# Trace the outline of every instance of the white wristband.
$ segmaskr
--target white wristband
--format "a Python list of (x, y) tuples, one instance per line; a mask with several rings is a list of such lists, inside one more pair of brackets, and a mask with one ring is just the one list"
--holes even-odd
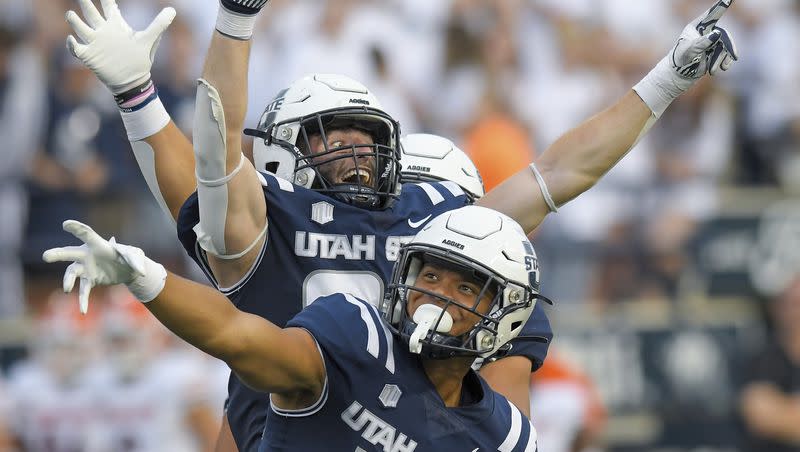
[(167, 276), (167, 271), (162, 265), (145, 257), (144, 262), (145, 270), (143, 275), (136, 278), (126, 285), (130, 291), (140, 302), (145, 303), (150, 302), (159, 295), (164, 288)]
[(132, 112), (120, 112), (130, 142), (140, 141), (162, 130), (170, 122), (170, 117), (159, 98), (156, 98), (140, 109)]
[(252, 36), (257, 15), (246, 15), (233, 12), (220, 5), (216, 25), (216, 30), (225, 35), (240, 40), (249, 40)]

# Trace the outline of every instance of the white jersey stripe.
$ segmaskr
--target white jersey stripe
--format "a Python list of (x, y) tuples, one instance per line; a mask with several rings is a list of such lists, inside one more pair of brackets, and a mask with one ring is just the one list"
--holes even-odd
[(442, 181), (441, 184), (443, 186), (455, 197), (457, 197), (465, 194), (463, 190), (459, 185), (452, 181)]
[(275, 179), (278, 181), (279, 187), (281, 190), (290, 192), (294, 192), (294, 188), (293, 184), (286, 180), (279, 177), (275, 176)]
[(268, 186), (268, 182), (262, 173), (258, 171), (256, 171), (257, 176), (262, 186), (266, 187)]
[(422, 183), (418, 184), (426, 193), (430, 199), (432, 204), (436, 205), (443, 201), (444, 201), (444, 197), (429, 183), (425, 182), (427, 183)]
[(373, 319), (368, 310), (367, 305), (349, 294), (344, 294), (346, 300), (359, 308), (361, 317), (367, 329), (368, 335), (367, 345), (366, 349), (373, 357), (378, 358), (379, 350), (379, 346), (377, 328)]
[[(391, 333), (382, 321), (380, 324), (383, 330), (387, 343), (387, 356), (385, 366), (388, 371), (393, 374), (395, 373), (395, 364), (393, 348), (393, 337)], [(378, 313), (379, 319), (381, 315)]]
[(503, 442), (498, 448), (498, 451), (503, 452), (511, 452), (517, 444), (519, 440), (521, 432), (521, 421), (522, 416), (518, 409), (509, 401), (507, 399), (507, 402), (511, 411), (511, 426), (507, 436)]
[(524, 452), (535, 452), (537, 448), (537, 432), (535, 428), (532, 423), (528, 419), (529, 427), (529, 435), (527, 444)]
[[(387, 342), (387, 355), (385, 365), (386, 368), (390, 373), (394, 374), (395, 370), (395, 364), (393, 352), (393, 337), (391, 333), (385, 324), (379, 320), (378, 324), (382, 327), (383, 332)], [(379, 319), (383, 318), (380, 313), (376, 307), (372, 304), (368, 303), (367, 306), (375, 315)]]

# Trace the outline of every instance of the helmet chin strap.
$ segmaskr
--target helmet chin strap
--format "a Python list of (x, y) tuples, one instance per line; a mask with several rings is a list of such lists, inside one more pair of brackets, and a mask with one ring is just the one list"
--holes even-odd
[(413, 353), (419, 354), (422, 350), (422, 345), (421, 340), (425, 338), (433, 325), (441, 315), (441, 319), (436, 326), (436, 331), (440, 333), (448, 333), (454, 324), (451, 315), (438, 306), (431, 304), (423, 304), (416, 309), (413, 315), (413, 320), (417, 325), (409, 340), (409, 350)]

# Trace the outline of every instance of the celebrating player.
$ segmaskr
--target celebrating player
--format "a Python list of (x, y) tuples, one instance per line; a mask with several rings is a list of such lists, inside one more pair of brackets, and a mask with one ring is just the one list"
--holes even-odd
[(538, 294), (539, 270), (534, 249), (518, 224), (504, 215), (475, 205), (447, 212), (431, 221), (401, 250), (385, 297), (368, 301), (346, 292), (318, 298), (282, 329), (260, 317), (239, 310), (217, 291), (168, 273), (163, 266), (147, 258), (140, 249), (104, 240), (86, 225), (70, 220), (63, 227), (85, 243), (79, 246), (50, 249), (43, 254), (47, 262), (72, 261), (64, 281), (64, 290), (70, 291), (78, 277), (81, 285), (124, 284), (165, 326), (200, 349), (223, 360), (251, 387), (271, 394), (271, 408), (260, 450), (313, 450), (346, 451), (383, 445), (383, 450), (535, 450), (536, 430), (514, 405), (492, 390), (470, 367), (474, 358), (491, 356), (521, 331), (537, 300), (545, 299)]

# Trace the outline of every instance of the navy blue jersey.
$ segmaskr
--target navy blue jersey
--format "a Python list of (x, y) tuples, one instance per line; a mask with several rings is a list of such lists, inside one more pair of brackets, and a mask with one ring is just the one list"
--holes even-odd
[(259, 451), (360, 451), (472, 451), (477, 450), (532, 451), (536, 449), (536, 434), (528, 419), (501, 395), (491, 390), (484, 380), (471, 370), (464, 379), (461, 407), (447, 408), (424, 371), (419, 356), (409, 352), (407, 345), (391, 334), (376, 308), (372, 304), (348, 294), (335, 294), (320, 299), (289, 322), (288, 326), (305, 328), (315, 338), (324, 360), (327, 380), (319, 400), (307, 409), (287, 411), (271, 406)]
[[(267, 173), (260, 173), (267, 208), (268, 226), (266, 243), (253, 269), (234, 287), (217, 287), (230, 298), (239, 309), (264, 317), (279, 326), (283, 326), (306, 306), (319, 297), (337, 293), (350, 293), (365, 300), (380, 300), (401, 246), (410, 240), (422, 226), (441, 213), (467, 205), (469, 201), (457, 184), (450, 182), (405, 184), (398, 199), (387, 210), (373, 211), (359, 208), (318, 192), (300, 187)], [(263, 428), (268, 405), (268, 396), (250, 390), (232, 374), (229, 384), (228, 420), (240, 451), (253, 450)], [(203, 251), (197, 242), (195, 228), (199, 221), (197, 197), (195, 193), (183, 204), (178, 221), (178, 234), (184, 248), (214, 282)], [(522, 339), (514, 344), (510, 353), (528, 356), (537, 368), (546, 354), (547, 344)], [(550, 324), (539, 306), (521, 336), (552, 336)]]

